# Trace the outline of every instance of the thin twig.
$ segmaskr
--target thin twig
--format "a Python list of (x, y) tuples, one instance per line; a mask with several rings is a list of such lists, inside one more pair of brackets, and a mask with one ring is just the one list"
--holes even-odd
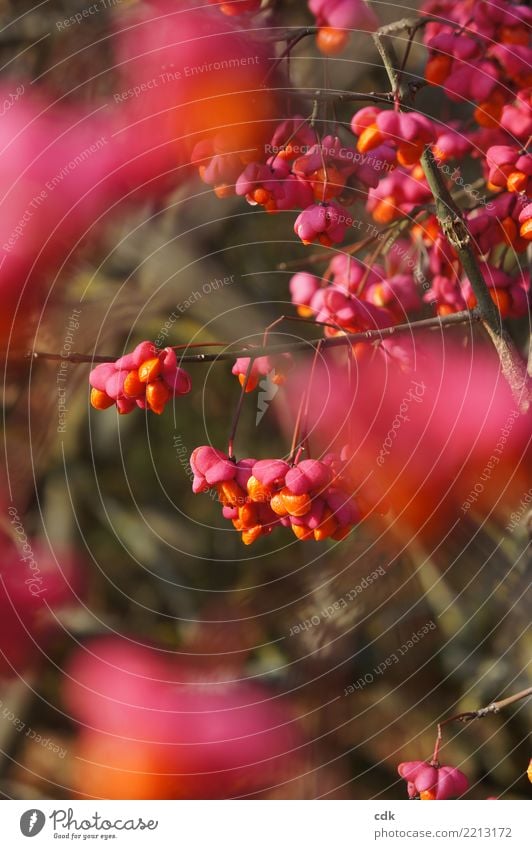
[(244, 380), (242, 384), (240, 397), (233, 417), (228, 443), (228, 456), (230, 460), (234, 459), (234, 442), (239, 421), (248, 384), (254, 363), (254, 357), (250, 357)]
[(414, 30), (414, 31), (429, 23), (442, 23), (448, 26), (461, 26), (438, 16), (429, 15), (415, 18), (404, 18), (383, 26), (379, 28), (375, 34), (377, 36), (389, 36), (397, 33)]
[(294, 465), (294, 460), (300, 446), (300, 437), (302, 417), (306, 399), (306, 392), (303, 392), (300, 400), (295, 424), (293, 434), (290, 451), (287, 461), (290, 465)]
[(438, 724), (436, 742), (431, 762), (434, 766), (438, 764), (439, 751), (442, 743), (442, 730), (444, 726), (456, 721), (467, 723), (473, 720), (483, 718), (491, 714), (496, 714), (507, 707), (515, 703), (532, 695), (532, 687), (529, 687), (513, 695), (491, 703), (487, 706), (474, 711), (463, 712), (447, 719)]
[(323, 346), (324, 340), (322, 339), (316, 347), (312, 363), (311, 370), (305, 394), (305, 402), (302, 421), (302, 437), (299, 450), (296, 454), (295, 462), (298, 462), (300, 452), (304, 446), (307, 452), (307, 457), (311, 458), (309, 439), (309, 423), (310, 401), (316, 366)]
[(285, 58), (289, 57), (291, 52), (298, 43), (305, 38), (316, 33), (317, 29), (314, 27), (307, 27), (297, 32), (290, 37), (285, 48), (270, 67), (261, 84), (265, 87), (268, 81), (275, 72), (281, 63)]
[(341, 90), (332, 90), (312, 89), (285, 87), (277, 87), (271, 91), (287, 94), (295, 98), (328, 103), (332, 102), (336, 104), (356, 102), (366, 102), (377, 103), (381, 102), (388, 103), (392, 102), (393, 98), (393, 92), (357, 92)]
[[(225, 351), (214, 354), (204, 354), (184, 355), (178, 359), (180, 363), (186, 364), (229, 361), (237, 358), (308, 350), (323, 342), (322, 348), (340, 347), (349, 343), (376, 342), (404, 332), (412, 333), (418, 330), (434, 328), (442, 328), (465, 323), (472, 323), (480, 320), (480, 311), (475, 308), (444, 316), (438, 316), (383, 328), (333, 337), (290, 343), (247, 348), (234, 351)], [(68, 358), (68, 362), (92, 364), (112, 362), (117, 358), (113, 355), (92, 355), (73, 353)], [(27, 359), (60, 360), (65, 359), (60, 354), (32, 351), (23, 356)]]

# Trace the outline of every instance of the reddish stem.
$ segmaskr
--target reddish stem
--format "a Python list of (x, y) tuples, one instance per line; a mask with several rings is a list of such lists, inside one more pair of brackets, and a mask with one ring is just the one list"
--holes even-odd
[(293, 435), (289, 456), (287, 462), (291, 465), (295, 464), (297, 455), (298, 458), (301, 448), (299, 444), (299, 440), (303, 410), (306, 400), (308, 388), (302, 394), (299, 405)]
[(242, 409), (248, 383), (252, 370), (254, 362), (254, 358), (250, 356), (249, 362), (244, 381), (242, 385), (240, 396), (233, 418), (228, 443), (228, 456), (230, 460), (234, 460), (234, 442), (239, 421)]

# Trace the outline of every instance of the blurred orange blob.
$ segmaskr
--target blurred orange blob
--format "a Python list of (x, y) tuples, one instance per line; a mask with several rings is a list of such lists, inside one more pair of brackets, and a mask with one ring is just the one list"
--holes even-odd
[(261, 5), (261, 0), (231, 0), (220, 5), (219, 4), (218, 0), (210, 0), (210, 2), (218, 5), (221, 12), (226, 15), (231, 16), (239, 15), (244, 13), (257, 11)]
[(386, 224), (401, 216), (401, 211), (396, 205), (394, 196), (390, 196), (390, 197), (382, 199), (375, 207), (372, 212), (373, 219), (379, 223)]
[[(489, 291), (490, 296), (502, 317), (507, 317), (511, 311), (512, 307), (512, 302), (511, 297), (507, 290), (502, 288), (490, 288)], [(467, 300), (467, 306), (471, 309), (477, 306), (477, 302), (476, 297), (472, 294)]]
[[(531, 485), (528, 477), (532, 428), (531, 413), (522, 414), (500, 369), (498, 358), (486, 342), (470, 342), (469, 349), (452, 340), (450, 329), (443, 338), (416, 333), (415, 338), (404, 335), (377, 348), (367, 345), (372, 357), (356, 357), (356, 377), (350, 385), (346, 367), (338, 365), (338, 357), (324, 355), (324, 362), (315, 369), (311, 395), (311, 440), (316, 457), (315, 443), (325, 446), (325, 451), (342, 449), (343, 464), (359, 483), (355, 495), (364, 498), (368, 485), (392, 508), (394, 529), (432, 538), (446, 532), (461, 516), (499, 514), (504, 519)], [(309, 384), (306, 372), (298, 375), (301, 387)], [(295, 392), (294, 409), (300, 401)]]
[(340, 54), (345, 48), (349, 40), (349, 32), (345, 30), (335, 28), (333, 27), (325, 26), (319, 28), (316, 38), (317, 45), (321, 53), (328, 56), (334, 56)]
[(168, 754), (163, 748), (119, 737), (112, 737), (84, 730), (80, 735), (76, 748), (76, 765), (74, 769), (74, 781), (82, 796), (106, 799), (165, 799), (180, 798), (179, 778), (173, 774), (172, 766), (169, 762)]
[(214, 7), (181, 8), (184, 4), (161, 0), (141, 3), (117, 17), (112, 49), (116, 52), (117, 83), (105, 110), (55, 102), (43, 89), (37, 95), (28, 84), (4, 115), (0, 129), (0, 167), (4, 196), (0, 209), (1, 274), (0, 279), (0, 343), (17, 354), (31, 347), (32, 331), (50, 284), (80, 245), (104, 231), (104, 215), (113, 214), (117, 204), (161, 197), (191, 176), (190, 153), (198, 141), (206, 140), (216, 154), (231, 152), (244, 164), (261, 156), (278, 114), (275, 96), (265, 83), (278, 81), (270, 46), (245, 30), (239, 19), (227, 18)]
[(489, 99), (480, 103), (475, 110), (474, 117), (477, 123), (481, 126), (492, 129), (496, 128), (500, 126), (500, 120), (505, 102), (504, 95), (500, 92), (494, 91)]
[(425, 78), (431, 85), (439, 85), (443, 83), (450, 74), (452, 65), (452, 58), (439, 54), (432, 57), (427, 63), (425, 71)]
[(116, 799), (215, 799), (255, 793), (288, 777), (293, 768), (302, 737), (290, 706), (283, 697), (269, 692), (265, 687), (239, 679), (238, 672), (224, 676), (231, 680), (223, 681), (194, 662), (177, 662), (170, 653), (137, 645), (126, 638), (99, 638), (74, 654), (65, 681), (65, 701), (81, 726), (77, 741), (74, 778), (75, 786), (80, 797)]
[(132, 145), (131, 168), (135, 169), (136, 153), (145, 162), (167, 160), (171, 168), (185, 165), (195, 144), (206, 139), (213, 141), (216, 154), (237, 153), (246, 161), (256, 158), (271, 134), (271, 124), (278, 116), (275, 96), (266, 85), (267, 81), (275, 82), (272, 52), (268, 45), (243, 28), (246, 23), (236, 16), (228, 18), (212, 7), (180, 9), (171, 0), (152, 0), (133, 12), (130, 25), (118, 33), (121, 69), (123, 74), (123, 92), (116, 97), (124, 138)]

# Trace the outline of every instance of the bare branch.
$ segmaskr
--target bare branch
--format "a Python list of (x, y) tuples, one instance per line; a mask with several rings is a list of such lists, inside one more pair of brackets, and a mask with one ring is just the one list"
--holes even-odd
[(476, 719), (483, 718), (491, 714), (496, 714), (507, 707), (515, 703), (532, 695), (532, 687), (529, 687), (513, 695), (491, 703), (485, 707), (473, 711), (463, 712), (447, 719), (438, 724), (437, 736), (432, 761), (435, 766), (438, 762), (439, 752), (442, 741), (442, 730), (444, 726), (456, 721), (466, 723)]
[[(442, 328), (465, 323), (472, 323), (481, 319), (479, 309), (458, 312), (444, 317), (439, 316), (373, 330), (320, 339), (275, 345), (260, 346), (211, 354), (184, 354), (179, 359), (180, 363), (198, 363), (227, 361), (235, 358), (302, 351), (307, 351), (320, 345), (324, 348), (340, 347), (349, 344), (368, 342), (378, 342), (395, 335), (406, 332), (411, 333), (423, 329)], [(111, 362), (116, 359), (116, 355), (95, 355), (72, 353), (67, 359), (69, 363), (79, 363), (93, 364)], [(58, 361), (65, 360), (64, 355), (48, 352), (31, 351), (24, 355), (24, 359)]]

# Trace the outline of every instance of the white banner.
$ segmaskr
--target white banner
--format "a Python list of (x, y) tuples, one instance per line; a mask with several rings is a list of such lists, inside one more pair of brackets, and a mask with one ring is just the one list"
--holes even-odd
[(39, 801), (33, 806), (26, 801), (3, 801), (0, 808), (1, 824), (0, 843), (1, 849), (58, 847), (67, 844), (126, 847), (160, 847), (176, 849), (208, 849), (222, 847), (230, 849), (287, 849), (299, 847), (334, 849), (396, 846), (411, 849), (446, 847), (472, 848), (500, 846), (510, 849), (527, 849), (531, 846), (530, 831), (530, 803), (514, 801), (468, 801), (414, 802), (405, 800), (400, 802), (354, 801), (78, 801)]

